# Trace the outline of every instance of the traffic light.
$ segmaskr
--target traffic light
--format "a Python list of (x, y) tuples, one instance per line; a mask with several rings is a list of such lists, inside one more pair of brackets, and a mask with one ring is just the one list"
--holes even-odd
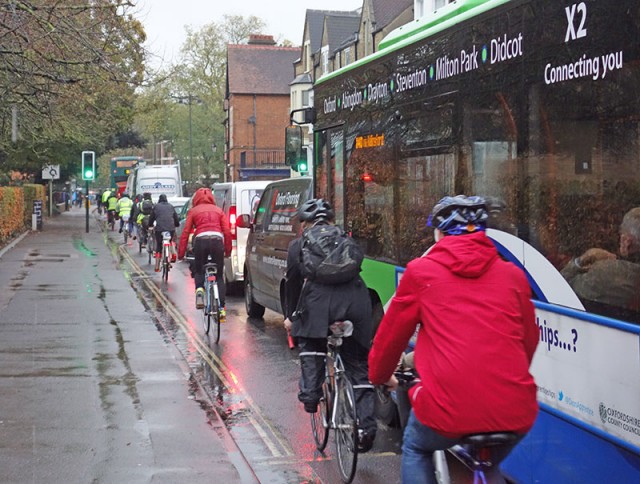
[(308, 174), (308, 155), (306, 147), (303, 143), (303, 134), (300, 126), (292, 125), (285, 128), (285, 164), (290, 166), (292, 170), (304, 174)]
[(91, 181), (95, 180), (96, 175), (95, 164), (95, 153), (92, 151), (82, 151), (82, 179), (87, 181)]
[(302, 158), (297, 161), (296, 167), (292, 165), (292, 169), (301, 173), (302, 174), (307, 174), (308, 172), (308, 165), (307, 158), (306, 160), (307, 155), (306, 151), (303, 151)]

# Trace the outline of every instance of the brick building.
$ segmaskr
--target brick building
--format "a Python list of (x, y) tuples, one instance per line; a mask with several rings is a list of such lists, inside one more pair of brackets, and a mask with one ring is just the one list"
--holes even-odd
[(293, 63), (299, 56), (300, 51), (298, 47), (277, 47), (272, 36), (262, 35), (252, 35), (247, 45), (228, 45), (225, 105), (226, 117), (225, 121), (226, 149), (226, 180), (231, 181), (284, 178), (289, 176), (290, 170), (284, 163), (284, 132), (289, 123), (290, 93), (289, 86), (294, 76)]

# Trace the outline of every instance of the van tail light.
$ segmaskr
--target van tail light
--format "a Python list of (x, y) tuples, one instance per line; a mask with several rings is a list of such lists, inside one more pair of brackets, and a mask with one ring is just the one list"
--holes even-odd
[(229, 216), (229, 221), (230, 229), (232, 236), (232, 241), (236, 241), (237, 240), (237, 236), (236, 223), (237, 217), (236, 206), (232, 206), (230, 207)]

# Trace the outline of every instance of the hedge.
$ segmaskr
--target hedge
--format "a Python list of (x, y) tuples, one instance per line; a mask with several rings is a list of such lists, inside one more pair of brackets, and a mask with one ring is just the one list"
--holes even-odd
[(33, 201), (38, 199), (43, 201), (43, 216), (45, 215), (46, 209), (46, 191), (43, 185), (28, 184), (20, 187), (0, 187), (0, 244), (11, 238), (21, 233), (27, 228), (31, 226), (31, 217), (33, 210)]

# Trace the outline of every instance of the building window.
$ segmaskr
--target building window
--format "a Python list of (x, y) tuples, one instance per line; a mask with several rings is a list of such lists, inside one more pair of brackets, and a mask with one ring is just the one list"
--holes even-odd
[(321, 47), (321, 54), (322, 72), (323, 76), (329, 72), (329, 47), (328, 45)]
[(304, 45), (304, 68), (305, 72), (309, 72), (312, 70), (311, 53), (310, 45), (310, 41), (306, 41)]
[(346, 47), (344, 51), (344, 56), (345, 62), (344, 60), (344, 65), (347, 65), (351, 63), (351, 51), (350, 47)]
[(310, 95), (311, 95), (311, 90), (304, 90), (306, 91), (302, 91), (302, 107), (307, 107), (311, 106), (312, 103)]

